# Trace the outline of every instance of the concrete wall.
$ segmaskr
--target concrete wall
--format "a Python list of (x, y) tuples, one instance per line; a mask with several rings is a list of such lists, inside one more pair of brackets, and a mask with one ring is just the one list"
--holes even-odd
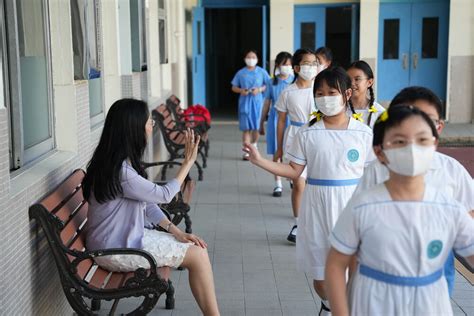
[[(98, 141), (102, 130), (101, 124), (91, 127), (89, 111), (89, 92), (88, 81), (74, 81), (70, 10), (69, 1), (59, 0), (49, 0), (52, 68), (55, 150), (31, 164), (13, 172), (9, 171), (9, 144), (8, 112), (3, 103), (3, 84), (0, 96), (0, 220), (2, 259), (0, 263), (0, 315), (71, 315), (72, 311), (63, 294), (55, 264), (43, 234), (28, 217), (28, 208), (47, 194), (75, 169), (85, 167)], [(168, 21), (174, 21), (174, 26), (168, 27), (170, 44), (175, 36), (180, 39), (179, 45), (172, 46), (173, 64), (180, 71), (171, 73), (171, 64), (162, 68), (159, 64), (159, 51), (157, 33), (157, 1), (150, 1), (147, 13), (148, 39), (148, 58), (150, 65), (148, 71), (137, 73), (131, 72), (131, 45), (130, 24), (123, 20), (129, 16), (129, 0), (103, 0), (100, 11), (103, 54), (103, 99), (105, 111), (119, 98), (132, 97), (148, 100), (151, 109), (165, 100), (171, 91), (171, 82), (177, 82), (174, 86), (182, 94), (185, 90), (186, 79), (183, 75), (186, 66), (183, 34), (173, 34), (175, 30), (184, 30), (184, 0), (167, 1), (168, 9)], [(164, 160), (167, 155), (158, 132), (150, 142), (144, 160)]]
[(451, 0), (450, 7), (449, 42), (448, 57), (447, 112), (447, 119), (452, 123), (470, 123), (474, 122), (474, 1), (468, 0)]

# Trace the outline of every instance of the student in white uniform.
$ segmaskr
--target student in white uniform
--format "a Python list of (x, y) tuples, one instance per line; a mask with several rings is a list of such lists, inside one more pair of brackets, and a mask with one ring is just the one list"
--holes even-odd
[[(374, 126), (374, 150), (379, 160), (388, 167), (390, 175), (388, 180), (354, 196), (338, 220), (330, 237), (331, 248), (326, 265), (327, 290), (334, 315), (453, 315), (447, 285), (443, 277), (443, 266), (452, 248), (456, 249), (457, 253), (467, 258), (468, 262), (474, 265), (474, 221), (466, 212), (464, 207), (444, 192), (442, 188), (430, 186), (423, 178), (432, 161), (438, 140), (438, 133), (432, 120), (423, 112), (412, 106), (396, 105), (390, 107)], [(346, 292), (346, 270), (350, 263), (352, 255), (357, 253), (358, 267)]]
[[(474, 183), (472, 178), (464, 167), (455, 159), (439, 152), (435, 152), (432, 163), (425, 176), (425, 179), (428, 184), (441, 188), (444, 192), (452, 197), (464, 206), (466, 211), (470, 211), (474, 210)], [(434, 123), (440, 135), (444, 127), (444, 123), (442, 119), (442, 104), (439, 98), (430, 90), (426, 88), (413, 86), (403, 89), (395, 96), (390, 105), (391, 106), (398, 104), (411, 104), (428, 115)], [(389, 170), (377, 160), (370, 164), (365, 169), (364, 174), (355, 192), (360, 192), (385, 181), (389, 178)], [(450, 295), (453, 289), (455, 276), (454, 257), (452, 253), (448, 256), (445, 268), (444, 274), (447, 281)]]
[[(359, 118), (363, 122), (372, 128), (380, 115), (385, 111), (384, 107), (375, 101), (374, 88), (373, 90), (374, 80), (374, 76), (371, 68), (364, 60), (359, 60), (350, 65), (347, 71), (348, 75), (351, 77), (353, 94), (352, 93), (351, 101), (354, 107), (356, 118)], [(354, 114), (350, 113), (348, 114), (352, 115)]]
[(323, 71), (316, 77), (314, 84), (314, 92), (316, 105), (320, 111), (308, 125), (300, 129), (288, 153), (290, 164), (278, 164), (262, 158), (257, 149), (250, 144), (246, 144), (244, 149), (250, 153), (250, 159), (252, 163), (272, 173), (294, 179), (299, 177), (306, 166), (308, 177), (300, 212), (296, 247), (297, 251), (297, 267), (314, 280), (314, 288), (322, 300), (322, 305), (321, 315), (328, 315), (329, 311), (324, 285), (324, 273), (326, 257), (330, 247), (328, 237), (340, 214), (353, 193), (367, 161), (374, 159), (372, 148), (372, 130), (366, 125), (346, 115), (346, 107), (350, 106), (351, 86), (350, 79), (343, 68), (331, 68)]
[[(290, 145), (294, 142), (294, 138), (300, 128), (309, 121), (312, 112), (315, 110), (313, 92), (313, 81), (317, 74), (318, 66), (314, 52), (308, 49), (299, 49), (293, 54), (292, 63), (295, 74), (295, 81), (282, 91), (275, 106), (278, 113), (277, 132), (277, 149), (274, 156), (274, 160), (288, 159), (287, 152)], [(293, 180), (292, 199), (292, 208), (295, 221), (293, 226), (287, 238), (289, 242), (296, 242), (297, 226), (298, 216), (305, 184), (305, 172), (299, 177)], [(289, 117), (290, 125), (285, 131), (286, 122)]]

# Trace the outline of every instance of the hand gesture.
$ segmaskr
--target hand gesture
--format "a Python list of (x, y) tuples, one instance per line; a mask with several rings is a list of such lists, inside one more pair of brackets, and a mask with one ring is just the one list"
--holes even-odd
[(243, 147), (243, 151), (249, 154), (249, 161), (250, 161), (255, 164), (255, 163), (261, 159), (261, 156), (257, 148), (251, 144), (249, 143), (245, 143)]
[(200, 137), (198, 134), (197, 138), (194, 133), (194, 130), (188, 128), (185, 132), (185, 148), (184, 153), (185, 157), (184, 160), (190, 163), (194, 163), (197, 157), (198, 149), (199, 147)]
[(247, 89), (242, 89), (240, 93), (242, 96), (247, 96), (249, 94), (249, 90)]
[(257, 95), (260, 93), (260, 89), (258, 88), (253, 88), (252, 91), (252, 95), (256, 96)]
[(190, 234), (179, 231), (174, 235), (177, 240), (184, 243), (192, 243), (202, 248), (207, 248), (207, 244), (204, 240), (193, 234)]

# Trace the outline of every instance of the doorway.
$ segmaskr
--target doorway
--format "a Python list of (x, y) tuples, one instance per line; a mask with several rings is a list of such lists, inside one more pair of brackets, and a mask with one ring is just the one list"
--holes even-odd
[(262, 8), (220, 8), (218, 9), (207, 9), (205, 14), (206, 28), (206, 94), (207, 106), (214, 115), (228, 116), (237, 117), (238, 95), (232, 92), (230, 83), (237, 71), (245, 66), (243, 59), (245, 51), (249, 49), (253, 49), (257, 50), (259, 57), (259, 67), (263, 65), (262, 61), (266, 60), (266, 56), (262, 57), (263, 44), (262, 23)]

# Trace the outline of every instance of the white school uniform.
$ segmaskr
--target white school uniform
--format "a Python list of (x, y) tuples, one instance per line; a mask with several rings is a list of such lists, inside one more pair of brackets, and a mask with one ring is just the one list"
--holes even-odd
[[(280, 112), (285, 112), (289, 118), (290, 124), (285, 131), (284, 137), (283, 148), (284, 158), (289, 160), (287, 153), (297, 133), (310, 119), (311, 113), (315, 111), (315, 105), (313, 91), (313, 87), (302, 89), (298, 87), (296, 83), (292, 83), (282, 91), (275, 106), (276, 110)], [(305, 178), (306, 172), (306, 168), (301, 176)]]
[(443, 277), (443, 266), (449, 253), (453, 247), (462, 256), (474, 255), (474, 222), (459, 203), (436, 188), (426, 185), (423, 201), (392, 201), (389, 193), (384, 184), (380, 184), (354, 197), (341, 215), (330, 237), (332, 247), (343, 254), (350, 255), (357, 253), (359, 266), (350, 285), (349, 296), (350, 315), (452, 315), (452, 311), (446, 282)]
[[(472, 178), (468, 172), (456, 159), (439, 152), (435, 152), (431, 165), (425, 176), (425, 180), (428, 184), (442, 189), (442, 191), (463, 205), (467, 211), (474, 210), (474, 183)], [(371, 187), (384, 182), (389, 179), (389, 169), (377, 160), (366, 166), (364, 173), (356, 189), (356, 193), (369, 189)]]
[(298, 230), (296, 246), (297, 265), (299, 270), (306, 273), (316, 280), (324, 280), (324, 270), (327, 254), (330, 247), (328, 237), (337, 219), (351, 197), (361, 176), (367, 160), (373, 160), (372, 139), (372, 130), (367, 126), (351, 118), (347, 130), (338, 130), (326, 129), (323, 119), (311, 126), (306, 126), (300, 129), (288, 153), (288, 157), (293, 162), (307, 167), (308, 177), (298, 219)]
[[(374, 102), (374, 106), (376, 110), (376, 112), (372, 113), (372, 116), (369, 108), (363, 109), (355, 109), (356, 114), (362, 114), (363, 123), (369, 126), (373, 129), (375, 123), (382, 113), (386, 111), (386, 110), (383, 106), (376, 102)], [(350, 108), (348, 108), (347, 113), (350, 117), (353, 114)], [(370, 123), (369, 120), (369, 116), (370, 118)]]

